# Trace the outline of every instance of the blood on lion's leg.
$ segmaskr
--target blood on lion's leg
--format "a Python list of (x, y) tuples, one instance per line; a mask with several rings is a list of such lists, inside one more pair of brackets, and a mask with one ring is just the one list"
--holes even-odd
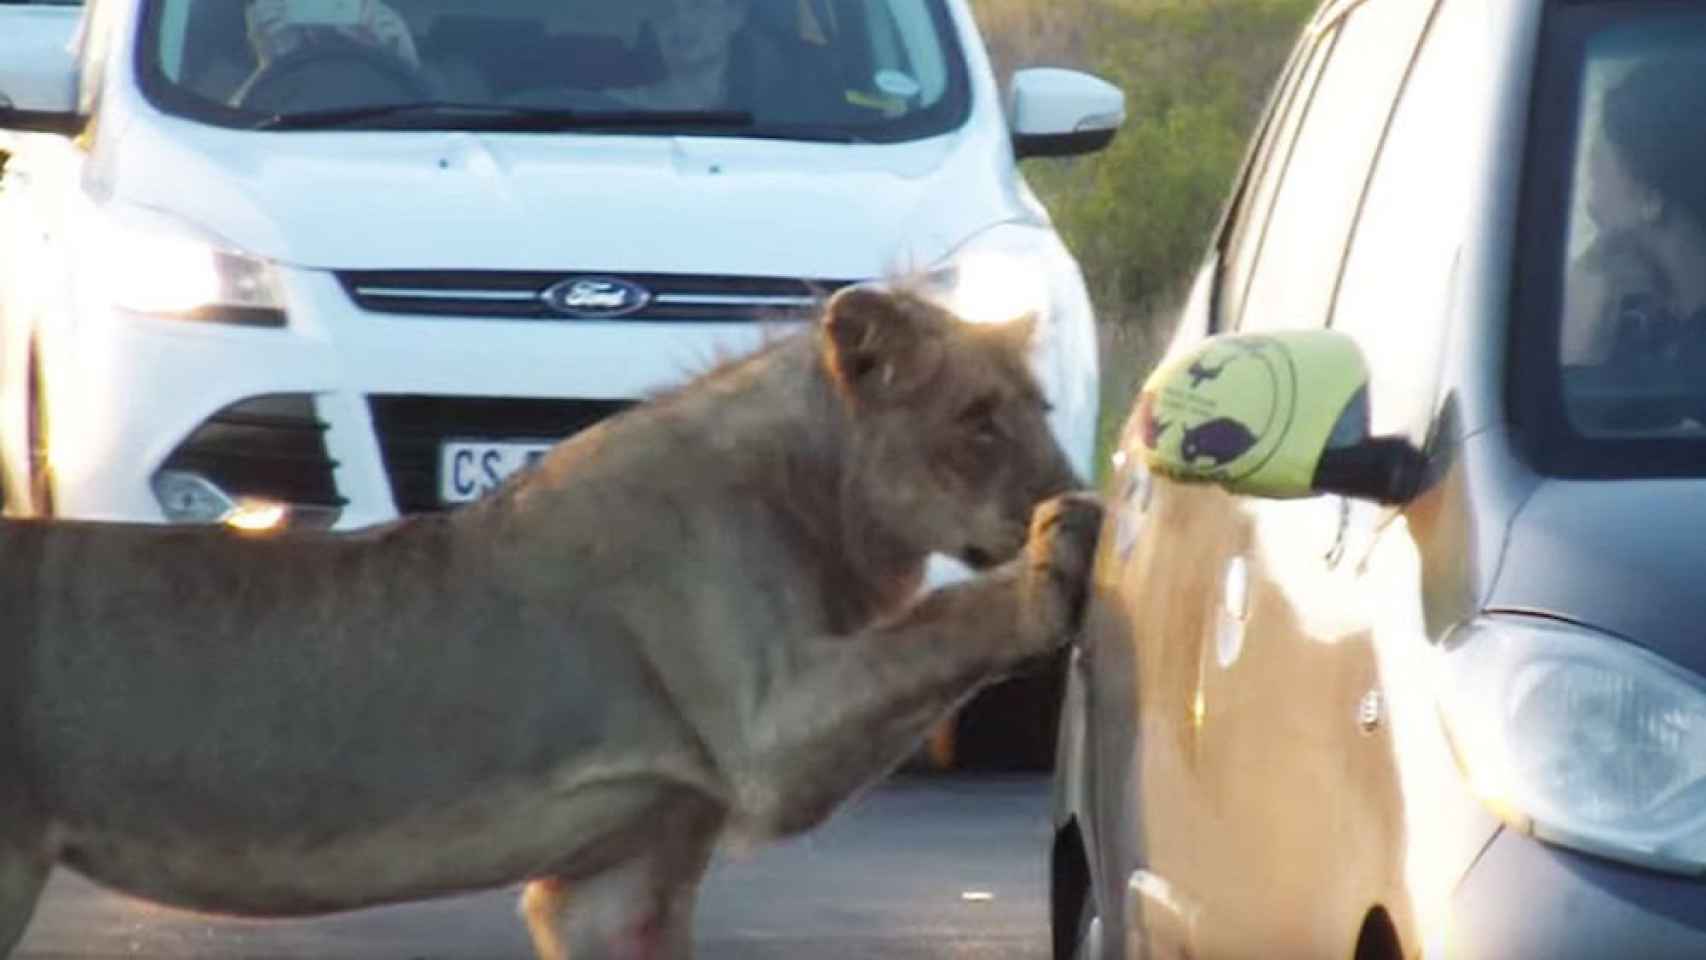
[(956, 764), (957, 744), (957, 717), (950, 715), (937, 723), (930, 735), (927, 744), (927, 754), (933, 767), (938, 770), (949, 770)]

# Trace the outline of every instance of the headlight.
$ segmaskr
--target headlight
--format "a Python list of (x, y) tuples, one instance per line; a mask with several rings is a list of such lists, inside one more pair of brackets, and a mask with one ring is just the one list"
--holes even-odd
[(1446, 654), (1441, 711), (1457, 757), (1474, 790), (1507, 822), (1546, 841), (1654, 868), (1694, 874), (1706, 872), (1706, 684), (1700, 678), (1616, 638), (1553, 621), (1500, 616), (1475, 622), (1454, 637)]
[(79, 278), (89, 290), (117, 308), (131, 312), (207, 322), (270, 327), (284, 326), (286, 318), (284, 298), (277, 273), (271, 262), (234, 250), (228, 245), (163, 216), (135, 210), (91, 212)]
[(965, 320), (976, 323), (1004, 323), (1034, 312), (1040, 322), (1047, 319), (1052, 305), (1046, 252), (1041, 245), (1049, 236), (1038, 228), (1005, 223), (976, 235), (927, 271), (926, 278), (944, 305)]
[(1098, 344), (1094, 313), (1077, 263), (1049, 225), (1014, 221), (998, 224), (973, 235), (923, 274), (935, 300), (971, 323), (999, 324), (1032, 314), (1038, 318), (1031, 341), (1032, 368), (1054, 409), (1049, 419), (1077, 473), (1092, 478), (1099, 394)]

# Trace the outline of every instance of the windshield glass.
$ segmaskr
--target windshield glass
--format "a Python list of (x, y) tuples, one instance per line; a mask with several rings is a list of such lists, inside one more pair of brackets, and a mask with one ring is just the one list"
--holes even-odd
[(853, 141), (894, 141), (941, 133), (963, 122), (967, 104), (965, 68), (942, 0), (374, 0), (153, 0), (145, 25), (140, 62), (144, 89), (155, 104), (174, 114), (224, 126), (267, 126), (274, 129), (379, 128), (402, 129), (620, 130)]
[(1706, 469), (1706, 226), (1706, 126), (1696, 121), (1706, 110), (1706, 15), (1677, 13), (1675, 6), (1619, 4), (1565, 8), (1550, 27), (1550, 56), (1541, 78), (1561, 95), (1542, 99), (1531, 158), (1529, 266), (1530, 315), (1547, 328), (1541, 335), (1516, 339), (1518, 375), (1541, 389), (1517, 393), (1548, 444), (1547, 457), (1579, 474), (1706, 473)]

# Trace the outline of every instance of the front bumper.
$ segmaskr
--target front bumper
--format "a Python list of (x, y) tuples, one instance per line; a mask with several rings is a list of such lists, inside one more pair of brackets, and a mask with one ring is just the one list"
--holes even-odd
[[(421, 491), (436, 491), (436, 446), (443, 439), (557, 439), (577, 424), (691, 378), (726, 358), (748, 352), (798, 324), (756, 321), (746, 316), (688, 322), (643, 319), (550, 321), (395, 314), (363, 310), (332, 273), (278, 267), (290, 311), (288, 327), (250, 328), (121, 313), (74, 297), (68, 321), (49, 339), (45, 382), (49, 445), (56, 512), (67, 518), (157, 523), (166, 520), (151, 483), (158, 471), (181, 461), (186, 443), (214, 431), (213, 446), (231, 437), (225, 421), (249, 417), (258, 398), (279, 398), (310, 412), (283, 426), (314, 431), (312, 458), (331, 474), (323, 485), (337, 502), (335, 528), (352, 529), (385, 522), (424, 506)], [(1057, 407), (1052, 426), (1076, 466), (1087, 471), (1095, 429), (1095, 355), (1069, 373), (1056, 343), (1037, 357), (1038, 371)], [(409, 440), (419, 448), (412, 463), (412, 493), (403, 495), (393, 436), (397, 420), (408, 421)], [(463, 413), (417, 429), (421, 413), (449, 406)], [(952, 566), (938, 563), (930, 571), (933, 585), (959, 578)], [(1055, 320), (1089, 330), (1093, 319), (1073, 313)], [(505, 410), (524, 406), (540, 400), (525, 419), (506, 418)]]
[(1453, 900), (1452, 918), (1443, 955), (1456, 960), (1599, 960), (1624, 957), (1648, 960), (1706, 957), (1706, 882), (1628, 866), (1547, 845), (1507, 828), (1503, 829), (1459, 886)]
[[(376, 398), (550, 398), (581, 401), (627, 401), (641, 398), (706, 369), (723, 357), (754, 349), (768, 334), (763, 326), (749, 321), (678, 323), (635, 321), (536, 322), (388, 316), (358, 311), (332, 274), (285, 269), (291, 324), (283, 329), (255, 329), (133, 315), (84, 306), (67, 328), (76, 332), (46, 364), (49, 441), (57, 513), (77, 519), (149, 522), (165, 520), (150, 481), (184, 441), (222, 412), (258, 397), (310, 396), (342, 505), (336, 527), (347, 530), (393, 519), (400, 514), (375, 422)], [(498, 427), (471, 438), (505, 439), (510, 431)]]

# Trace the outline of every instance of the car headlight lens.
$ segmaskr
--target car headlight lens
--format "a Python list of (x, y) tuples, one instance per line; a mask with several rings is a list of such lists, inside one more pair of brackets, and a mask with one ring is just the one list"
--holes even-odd
[(1706, 873), (1706, 682), (1666, 661), (1615, 638), (1559, 622), (1523, 617), (1497, 617), (1478, 621), (1455, 634), (1448, 648), (1441, 712), (1458, 758), (1475, 791), (1506, 821), (1542, 839), (1629, 862), (1685, 873)]
[(102, 211), (94, 214), (82, 274), (88, 287), (116, 307), (130, 312), (198, 321), (268, 327), (284, 326), (286, 319), (283, 291), (275, 268), (269, 261), (233, 250), (225, 244), (164, 217), (147, 213)]
[(1037, 228), (1005, 223), (977, 235), (927, 271), (926, 279), (943, 305), (968, 322), (983, 324), (1005, 323), (1033, 313), (1040, 322), (1048, 317), (1052, 305), (1048, 267), (1041, 245), (1047, 234)]

